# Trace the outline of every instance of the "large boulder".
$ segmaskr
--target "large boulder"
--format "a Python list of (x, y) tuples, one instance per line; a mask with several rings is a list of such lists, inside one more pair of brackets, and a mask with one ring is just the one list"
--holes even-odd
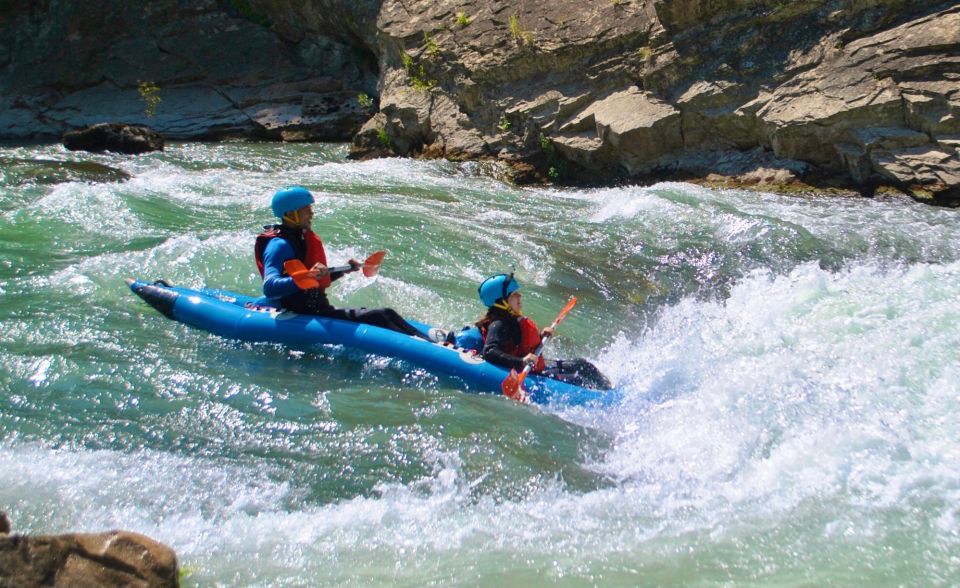
[(179, 585), (176, 556), (171, 549), (143, 535), (122, 531), (112, 531), (103, 533), (44, 536), (0, 535), (0, 586), (15, 586), (19, 588), (121, 588), (175, 588)]
[(164, 147), (163, 137), (158, 133), (146, 127), (117, 123), (99, 123), (86, 128), (65, 133), (63, 137), (63, 144), (69, 150), (80, 150), (99, 153), (106, 151), (129, 154), (139, 154), (154, 151), (162, 151)]
[(601, 163), (596, 158), (603, 157), (606, 166), (614, 165), (628, 174), (637, 174), (649, 169), (651, 164), (666, 152), (683, 148), (680, 113), (676, 108), (633, 86), (623, 92), (618, 92), (591, 104), (580, 113), (569, 123), (562, 127), (554, 142), (565, 155), (584, 166), (595, 167)]
[(123, 170), (104, 165), (94, 161), (70, 161), (0, 157), (0, 166), (3, 170), (4, 181), (14, 185), (35, 184), (56, 184), (73, 181), (86, 182), (120, 182), (128, 180), (131, 176)]
[(960, 63), (960, 58), (952, 54), (960, 45), (960, 5), (845, 44), (834, 39), (834, 46), (823, 52), (815, 66), (798, 74), (774, 90), (757, 113), (771, 147), (778, 156), (802, 160), (842, 171), (860, 183), (893, 183), (916, 193), (948, 194), (960, 187), (957, 148), (948, 141), (960, 132), (960, 85), (950, 80)]

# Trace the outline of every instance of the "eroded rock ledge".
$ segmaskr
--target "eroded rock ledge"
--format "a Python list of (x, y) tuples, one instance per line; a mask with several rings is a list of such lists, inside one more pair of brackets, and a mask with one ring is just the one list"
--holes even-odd
[(701, 0), (606, 1), (532, 0), (518, 4), (472, 1), (454, 3), (410, 0), (384, 3), (380, 13), (382, 59), (380, 112), (366, 124), (353, 143), (357, 157), (388, 152), (467, 159), (489, 157), (532, 164), (540, 175), (557, 179), (594, 178), (604, 182), (669, 177), (775, 185), (853, 186), (867, 193), (887, 185), (937, 203), (957, 204), (960, 194), (960, 3), (906, 3), (895, 0), (869, 2)]

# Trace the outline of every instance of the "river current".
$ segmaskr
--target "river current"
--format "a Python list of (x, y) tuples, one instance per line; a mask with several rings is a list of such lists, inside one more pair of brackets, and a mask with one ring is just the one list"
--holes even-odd
[[(351, 163), (342, 145), (182, 144), (140, 157), (70, 153), (58, 145), (0, 148), (0, 500), (17, 533), (44, 534), (121, 528), (144, 533), (175, 548), (188, 586), (957, 586), (960, 579), (960, 213), (905, 200), (779, 195), (673, 184), (583, 190), (509, 187), (469, 164), (393, 159)], [(465, 394), (455, 383), (398, 361), (335, 347), (295, 348), (223, 340), (168, 320), (128, 291), (126, 277), (257, 294), (261, 283), (252, 259), (253, 236), (270, 220), (269, 196), (284, 184), (304, 184), (317, 195), (315, 225), (333, 265), (383, 248), (389, 252), (376, 279), (350, 274), (330, 290), (339, 305), (390, 306), (411, 318), (454, 329), (480, 317), (476, 286), (488, 274), (516, 270), (528, 315), (546, 325), (571, 294), (580, 299), (547, 355), (589, 357), (624, 391), (624, 402), (613, 408), (528, 407), (494, 395)], [(97, 163), (130, 175), (119, 183), (110, 172), (61, 162)]]

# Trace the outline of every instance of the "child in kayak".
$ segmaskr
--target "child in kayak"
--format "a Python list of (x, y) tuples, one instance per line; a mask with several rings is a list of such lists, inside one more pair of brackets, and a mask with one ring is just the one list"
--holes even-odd
[(490, 363), (520, 372), (527, 363), (533, 363), (532, 373), (541, 375), (580, 386), (603, 390), (613, 389), (610, 381), (591, 363), (584, 358), (546, 361), (542, 356), (538, 358), (533, 352), (539, 345), (543, 336), (554, 334), (549, 327), (539, 330), (533, 320), (522, 315), (522, 297), (519, 284), (512, 274), (496, 274), (486, 279), (479, 287), (479, 293), (482, 303), (489, 308), (484, 317), (476, 324), (483, 338), (482, 357)]
[[(257, 266), (264, 280), (263, 293), (276, 304), (294, 312), (340, 319), (377, 326), (424, 339), (428, 338), (405, 320), (392, 308), (336, 308), (327, 300), (326, 289), (334, 281), (361, 268), (361, 263), (354, 259), (349, 259), (350, 270), (329, 272), (322, 240), (312, 231), (314, 197), (305, 187), (291, 185), (274, 193), (271, 206), (275, 215), (281, 219), (281, 224), (268, 226), (256, 239), (255, 254)], [(294, 259), (299, 260), (308, 270), (296, 280), (288, 274), (284, 264)]]

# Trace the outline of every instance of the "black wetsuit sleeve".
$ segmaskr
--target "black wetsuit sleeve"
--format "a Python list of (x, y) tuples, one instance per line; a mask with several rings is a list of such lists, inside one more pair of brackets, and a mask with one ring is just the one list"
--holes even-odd
[(487, 333), (483, 349), (483, 359), (493, 364), (510, 369), (522, 370), (524, 366), (522, 359), (503, 351), (502, 346), (508, 344), (517, 345), (519, 337), (519, 327), (514, 334), (507, 322), (499, 320), (494, 320), (487, 326)]

